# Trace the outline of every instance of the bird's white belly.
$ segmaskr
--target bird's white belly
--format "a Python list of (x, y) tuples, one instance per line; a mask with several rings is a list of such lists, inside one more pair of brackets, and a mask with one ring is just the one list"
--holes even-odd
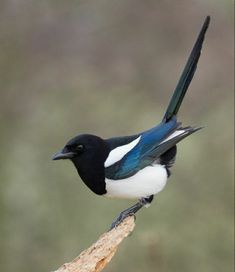
[(164, 166), (156, 164), (156, 165), (146, 167), (138, 172), (134, 175), (125, 179), (115, 180), (105, 178), (106, 186), (107, 193), (104, 195), (108, 197), (127, 198), (138, 198), (145, 197), (156, 194), (162, 190), (166, 184), (167, 178), (167, 172)]

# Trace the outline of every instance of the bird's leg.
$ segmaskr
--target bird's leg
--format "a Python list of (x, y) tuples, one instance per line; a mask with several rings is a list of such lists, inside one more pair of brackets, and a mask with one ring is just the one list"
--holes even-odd
[(127, 209), (121, 212), (119, 215), (111, 225), (110, 230), (118, 226), (123, 220), (129, 216), (135, 215), (141, 208), (145, 206), (147, 207), (152, 201), (154, 196), (152, 194), (151, 196), (142, 198), (135, 204)]

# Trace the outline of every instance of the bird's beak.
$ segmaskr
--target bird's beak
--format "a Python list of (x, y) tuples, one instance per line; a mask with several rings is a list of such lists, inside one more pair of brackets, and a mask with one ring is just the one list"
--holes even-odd
[(66, 159), (70, 159), (74, 157), (75, 153), (73, 152), (64, 152), (63, 150), (58, 152), (52, 157), (52, 160), (57, 160)]

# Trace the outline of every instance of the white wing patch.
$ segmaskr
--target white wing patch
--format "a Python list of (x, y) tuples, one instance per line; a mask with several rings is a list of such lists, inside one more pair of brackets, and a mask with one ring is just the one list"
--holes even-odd
[(185, 131), (186, 130), (178, 130), (174, 132), (164, 140), (161, 142), (161, 144), (170, 140), (171, 139), (172, 139), (178, 136), (179, 135), (183, 134)]
[(112, 165), (123, 158), (126, 154), (136, 146), (140, 140), (141, 136), (138, 137), (138, 138), (131, 142), (125, 145), (121, 146), (118, 147), (112, 150), (109, 154), (104, 164), (105, 167), (108, 167)]

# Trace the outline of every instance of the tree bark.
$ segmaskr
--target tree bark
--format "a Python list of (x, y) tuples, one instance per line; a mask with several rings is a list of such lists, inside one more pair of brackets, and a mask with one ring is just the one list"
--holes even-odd
[(124, 239), (126, 237), (132, 232), (135, 226), (134, 216), (130, 216), (123, 221), (120, 225), (113, 229), (101, 235), (98, 240), (87, 249), (81, 252), (79, 256), (74, 259), (73, 261), (63, 264), (59, 269), (53, 272), (98, 272), (102, 271), (105, 266), (110, 262), (116, 251), (119, 245)]

